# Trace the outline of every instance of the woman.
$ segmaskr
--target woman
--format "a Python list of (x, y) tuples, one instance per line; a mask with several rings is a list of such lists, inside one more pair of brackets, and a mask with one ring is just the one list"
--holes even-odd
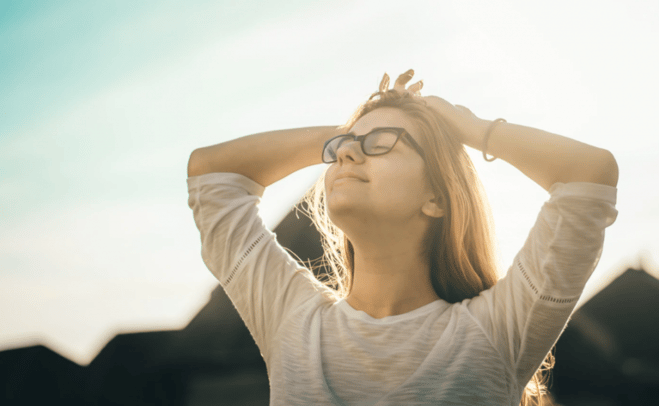
[[(615, 220), (617, 165), (610, 152), (561, 136), (499, 120), (486, 121), (437, 97), (420, 97), (421, 81), (405, 89), (413, 74), (411, 70), (399, 77), (391, 91), (386, 73), (378, 91), (355, 114), (345, 126), (314, 127), (261, 133), (193, 151), (188, 166), (189, 203), (201, 234), (203, 260), (222, 285), (248, 327), (266, 361), (271, 387), (271, 404), (358, 405), (442, 404), (461, 405), (527, 405), (547, 402), (541, 373), (552, 366), (552, 350), (601, 254), (604, 229)], [(487, 205), (480, 183), (463, 144), (507, 161), (551, 193), (525, 243), (504, 278), (497, 276)], [(263, 226), (256, 207), (264, 188), (298, 169), (322, 162), (330, 164), (311, 196), (312, 213), (322, 234), (333, 271), (326, 284), (320, 282), (278, 245), (274, 235)]]

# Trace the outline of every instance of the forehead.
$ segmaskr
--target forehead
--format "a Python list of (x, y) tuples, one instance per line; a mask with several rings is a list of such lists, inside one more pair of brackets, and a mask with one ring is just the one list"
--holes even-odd
[(400, 110), (392, 107), (383, 107), (374, 110), (361, 117), (353, 126), (350, 130), (353, 133), (357, 135), (362, 135), (370, 132), (373, 128), (380, 127), (400, 127), (406, 129), (417, 141), (419, 138), (417, 128), (413, 120)]

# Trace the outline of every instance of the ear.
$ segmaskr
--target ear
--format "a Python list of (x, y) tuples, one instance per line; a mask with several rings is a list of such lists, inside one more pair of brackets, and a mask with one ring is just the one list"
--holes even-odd
[(438, 218), (443, 217), (445, 213), (443, 207), (438, 203), (438, 199), (434, 198), (433, 199), (427, 200), (422, 207), (422, 212), (426, 215), (430, 217)]

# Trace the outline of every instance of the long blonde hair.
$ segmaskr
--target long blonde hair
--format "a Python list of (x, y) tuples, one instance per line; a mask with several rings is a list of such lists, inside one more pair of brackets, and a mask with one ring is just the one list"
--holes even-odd
[[(444, 216), (435, 220), (426, 236), (426, 252), (429, 258), (432, 286), (439, 297), (450, 303), (456, 303), (476, 296), (482, 291), (494, 286), (500, 277), (498, 271), (491, 211), (482, 185), (473, 164), (464, 147), (456, 137), (451, 135), (444, 120), (430, 109), (422, 98), (409, 94), (381, 88), (356, 110), (344, 127), (348, 130), (364, 115), (378, 108), (391, 107), (399, 109), (416, 122), (421, 136), (420, 143), (426, 155), (426, 172), (436, 197), (444, 210)], [(335, 299), (346, 298), (351, 292), (354, 267), (354, 249), (349, 239), (329, 218), (325, 201), (324, 173), (305, 196), (306, 211), (321, 234), (324, 251), (323, 263), (329, 271), (318, 276), (319, 280), (331, 288)], [(551, 351), (527, 385), (522, 397), (521, 406), (537, 405), (542, 406), (553, 404), (546, 387), (547, 376), (542, 375), (544, 371), (549, 372), (555, 363)]]

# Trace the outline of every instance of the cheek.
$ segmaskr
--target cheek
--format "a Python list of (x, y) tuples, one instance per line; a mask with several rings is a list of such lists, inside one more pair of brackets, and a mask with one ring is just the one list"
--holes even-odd
[(423, 198), (426, 194), (426, 183), (424, 178), (419, 174), (415, 174), (408, 172), (400, 172), (396, 173), (392, 173), (390, 177), (380, 179), (377, 185), (373, 185), (379, 190), (378, 196), (379, 204), (388, 211), (399, 211), (402, 213), (416, 212), (419, 207), (423, 204)]
[(388, 173), (387, 176), (381, 177), (381, 185), (393, 192), (398, 191), (401, 193), (414, 193), (414, 191), (423, 190), (427, 182), (423, 168), (416, 166), (394, 165)]

